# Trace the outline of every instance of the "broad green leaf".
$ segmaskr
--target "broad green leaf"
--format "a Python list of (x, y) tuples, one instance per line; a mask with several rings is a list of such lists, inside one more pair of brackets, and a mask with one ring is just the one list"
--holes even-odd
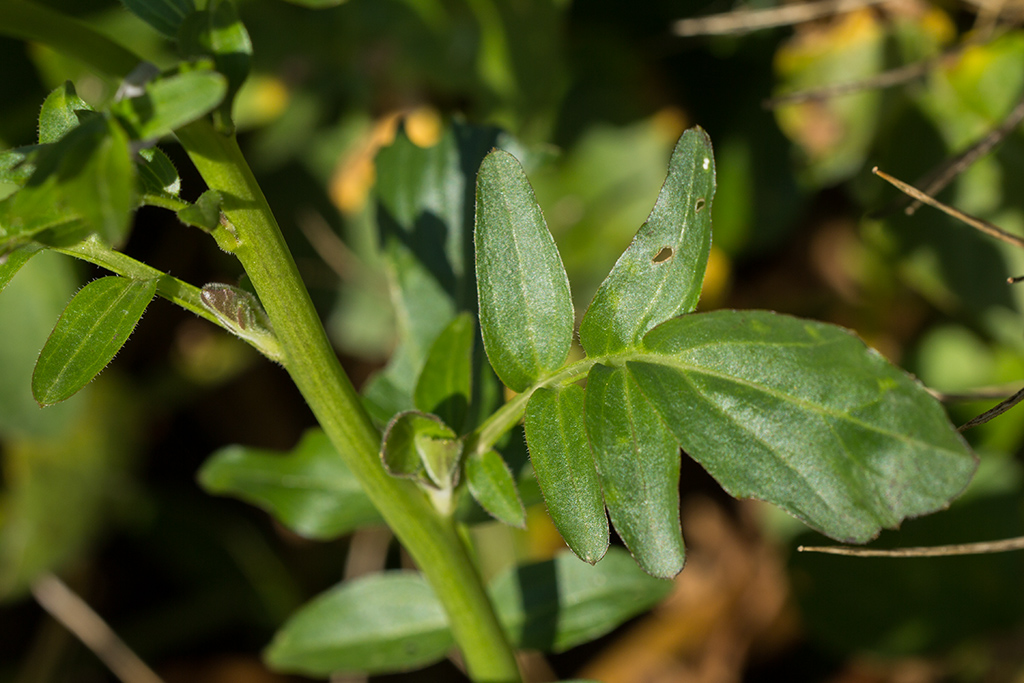
[(501, 622), (518, 648), (560, 652), (592, 640), (610, 631), (628, 619), (655, 605), (672, 591), (674, 583), (653, 578), (639, 569), (626, 552), (618, 548), (610, 548), (603, 561), (594, 566), (584, 563), (569, 552), (561, 553), (552, 560), (513, 568), (495, 578), (489, 589)]
[(525, 529), (526, 521), (525, 510), (516, 487), (515, 479), (501, 455), (492, 449), (482, 453), (473, 453), (467, 457), (465, 464), (465, 474), (468, 489), (475, 500), (490, 514), (497, 519), (509, 525)]
[(221, 192), (214, 190), (207, 190), (198, 198), (194, 204), (178, 211), (176, 216), (183, 222), (209, 232), (220, 226), (222, 199)]
[(472, 367), (475, 336), (475, 321), (471, 313), (461, 313), (441, 333), (432, 346), (416, 385), (414, 396), (416, 408), (438, 416), (447, 424), (459, 431), (465, 420), (472, 390)]
[(75, 295), (63, 312), (41, 352), (32, 376), (32, 392), (38, 403), (43, 406), (54, 404), (70, 397), (95, 378), (112, 359), (126, 341), (156, 293), (157, 280), (136, 280), (115, 276), (106, 276), (90, 282)]
[(186, 17), (195, 11), (193, 0), (121, 0), (130, 11), (166, 37), (175, 39), (179, 27)]
[(231, 446), (218, 450), (203, 465), (198, 476), (200, 484), (210, 493), (235, 497), (262, 508), (287, 527), (304, 537), (321, 540), (335, 539), (363, 527), (383, 523), (378, 513), (341, 457), (320, 429), (307, 431), (297, 446), (287, 454), (239, 446)]
[(528, 402), (525, 417), (525, 431), (534, 470), (552, 520), (569, 547), (583, 560), (592, 564), (601, 559), (608, 547), (609, 531), (601, 485), (587, 438), (584, 414), (584, 390), (578, 386), (571, 385), (560, 390), (542, 387), (536, 390)]
[(864, 542), (876, 536), (882, 527), (895, 528), (903, 519), (941, 510), (966, 487), (976, 467), (976, 458), (949, 422), (940, 404), (917, 382), (843, 328), (766, 312), (722, 311), (676, 318), (651, 331), (644, 339), (645, 357), (627, 364), (628, 372), (680, 443), (732, 496), (754, 498), (774, 503), (821, 532), (844, 542)]
[(139, 151), (140, 160), (137, 164), (141, 193), (145, 194), (177, 197), (180, 192), (181, 179), (175, 167), (167, 155), (160, 148), (153, 147)]
[(93, 111), (91, 107), (78, 96), (73, 84), (68, 80), (49, 94), (41, 108), (39, 118), (38, 141), (40, 145), (56, 142), (80, 124), (78, 112)]
[(567, 359), (573, 335), (574, 316), (568, 280), (556, 247), (528, 181), (518, 161), (509, 153), (497, 149), (485, 158), (478, 173), (475, 239), (480, 324), (485, 350), (498, 377), (512, 390), (522, 392), (544, 375), (559, 368)]
[(110, 110), (131, 134), (134, 139), (151, 140), (171, 134), (174, 130), (200, 118), (214, 109), (221, 103), (227, 91), (227, 81), (223, 75), (211, 70), (197, 69), (160, 77), (147, 83), (142, 94), (136, 97), (121, 100), (112, 105)]
[(612, 524), (640, 566), (654, 577), (670, 578), (681, 572), (685, 559), (685, 549), (681, 533), (678, 486), (680, 470), (680, 455), (677, 443), (625, 367), (611, 368), (597, 363), (589, 372), (585, 401), (587, 431)]
[(276, 361), (282, 360), (283, 355), (268, 316), (255, 296), (246, 290), (223, 283), (212, 283), (204, 286), (201, 291), (200, 298), (204, 307), (213, 313), (226, 329), (251, 344), (267, 357)]
[(21, 247), (7, 254), (0, 256), (0, 293), (4, 290), (9, 282), (25, 263), (42, 248), (38, 245), (29, 244)]
[(448, 489), (456, 483), (457, 468), (462, 446), (455, 433), (435, 416), (410, 411), (396, 415), (386, 427), (382, 442), (381, 457), (385, 467), (392, 475), (416, 480), (420, 483), (442, 489)]
[(598, 290), (580, 325), (580, 340), (589, 356), (602, 355), (637, 346), (645, 333), (665, 320), (694, 310), (699, 298), (711, 243), (711, 205), (715, 190), (715, 165), (710, 139), (701, 128), (691, 128), (680, 138), (670, 159), (668, 175), (651, 213)]
[(421, 667), (442, 659), (453, 644), (443, 608), (424, 578), (418, 572), (392, 571), (372, 575), (342, 584), (317, 597), (294, 614), (277, 633), (264, 654), (269, 667), (279, 671), (325, 677), (334, 673), (385, 673)]

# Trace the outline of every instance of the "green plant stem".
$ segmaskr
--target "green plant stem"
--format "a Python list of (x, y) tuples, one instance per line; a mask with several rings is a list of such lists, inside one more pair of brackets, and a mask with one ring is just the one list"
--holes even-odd
[[(332, 349), (272, 213), (233, 136), (220, 135), (208, 121), (198, 121), (177, 132), (179, 139), (209, 186), (224, 193), (223, 210), (235, 228), (240, 243), (234, 251), (249, 276), (271, 320), (284, 354), (283, 363), (327, 434), (395, 534), (410, 553), (444, 605), (452, 631), (461, 651), (471, 678), (488, 683), (514, 683), (521, 680), (514, 654), (485, 590), (484, 585), (452, 518), (438, 513), (421, 490), (410, 482), (388, 476), (378, 457), (380, 437)], [(138, 57), (86, 25), (22, 0), (1, 0), (0, 5), (0, 34), (43, 42), (108, 75), (123, 77), (140, 61)], [(105, 267), (137, 268), (107, 254)], [(185, 306), (206, 318), (209, 313)]]
[(435, 510), (424, 493), (412, 483), (387, 475), (378, 456), (380, 437), (332, 349), (276, 221), (233, 136), (223, 136), (207, 121), (198, 121), (178, 131), (178, 137), (209, 186), (223, 193), (222, 209), (234, 227), (239, 243), (235, 251), (271, 319), (283, 353), (285, 366), (326, 433), (357, 477), (371, 500), (429, 580), (447, 612), (449, 622), (472, 679), (479, 681), (518, 681), (519, 675), (514, 655), (492, 607), (479, 574), (457, 532), (454, 521)]

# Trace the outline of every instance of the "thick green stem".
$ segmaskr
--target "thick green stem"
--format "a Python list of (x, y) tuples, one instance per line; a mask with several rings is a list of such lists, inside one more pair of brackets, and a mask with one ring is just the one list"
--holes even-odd
[(471, 676), (477, 681), (513, 681), (519, 678), (514, 656), (487, 596), (477, 570), (450, 519), (436, 512), (424, 493), (412, 483), (389, 476), (382, 467), (378, 454), (380, 437), (338, 361), (271, 212), (233, 137), (222, 136), (206, 121), (190, 124), (177, 135), (210, 187), (223, 193), (223, 209), (234, 227), (240, 244), (234, 251), (251, 280), (271, 320), (283, 352), (285, 366), (317, 418), (391, 528), (416, 561), (445, 606), (454, 635), (461, 648)]
[[(391, 477), (383, 469), (378, 454), (380, 437), (331, 347), (275, 219), (234, 138), (219, 134), (208, 121), (198, 121), (177, 132), (180, 141), (210, 187), (223, 193), (223, 209), (237, 233), (239, 244), (234, 252), (246, 270), (272, 322), (283, 353), (283, 363), (327, 434), (393, 531), (413, 557), (441, 600), (471, 677), (476, 681), (513, 683), (520, 680), (514, 654), (499, 623), (478, 572), (451, 518), (440, 514), (413, 483)], [(0, 33), (43, 42), (109, 75), (125, 76), (139, 60), (130, 52), (84, 25), (21, 0), (4, 0), (0, 2)]]

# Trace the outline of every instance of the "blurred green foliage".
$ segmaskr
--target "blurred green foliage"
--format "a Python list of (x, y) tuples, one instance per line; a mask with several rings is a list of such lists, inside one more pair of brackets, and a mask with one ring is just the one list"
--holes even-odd
[[(1005, 278), (1024, 273), (1024, 255), (928, 209), (872, 215), (896, 197), (869, 169), (874, 165), (912, 182), (998, 125), (1024, 93), (1024, 31), (1003, 27), (991, 37), (969, 33), (973, 13), (915, 2), (744, 36), (677, 38), (670, 31), (673, 20), (726, 8), (716, 3), (531, 0), (353, 0), (318, 11), (276, 0), (245, 0), (237, 9), (253, 43), (251, 70), (233, 112), (246, 151), (350, 371), (360, 382), (379, 369), (400, 343), (401, 327), (389, 302), (388, 242), (378, 233), (390, 189), (375, 186), (375, 165), (424, 146), (439, 153), (462, 121), (504, 129), (531, 153), (530, 178), (565, 261), (580, 313), (655, 201), (672, 144), (687, 125), (701, 124), (714, 142), (718, 173), (712, 254), (702, 307), (769, 307), (848, 325), (936, 390), (953, 393), (994, 386), (1019, 386), (1024, 374), (1023, 294)], [(239, 441), (267, 451), (291, 448), (312, 420), (275, 368), (254, 364), (246, 348), (158, 305), (144, 320), (120, 359), (74, 400), (41, 411), (29, 393), (32, 367), (62, 306), (94, 273), (48, 253), (30, 261), (0, 296), (0, 450), (0, 589), (7, 600), (0, 676), (30, 670), (32, 657), (51, 656), (69, 681), (89, 666), (63, 652), (46, 652), (38, 615), (23, 616), (26, 585), (43, 570), (61, 570), (96, 589), (93, 597), (120, 633), (153, 663), (198, 660), (220, 651), (256, 652), (298, 603), (338, 581), (348, 546), (344, 539), (311, 546), (235, 501), (207, 498), (192, 481), (200, 463), (212, 450)], [(794, 555), (788, 567), (805, 637), (789, 646), (804, 658), (828, 658), (834, 671), (852, 654), (937, 656), (955, 676), (976, 681), (1023, 624), (1019, 558), (1013, 556), (936, 560), (861, 560)], [(880, 543), (902, 546), (984, 540), (1024, 533), (1020, 462), (1024, 423), (1012, 412), (965, 435), (983, 459), (975, 484), (949, 512), (910, 523)], [(109, 99), (117, 88), (50, 49), (3, 38), (0, 143), (4, 148), (34, 143), (40, 102), (67, 79), (93, 107)], [(1024, 139), (1018, 131), (953, 182), (940, 198), (1018, 233), (1024, 231)], [(137, 220), (128, 252), (195, 283), (238, 277), (231, 263), (174, 221), (143, 210)], [(173, 61), (166, 39), (111, 1), (45, 3), (79, 17), (163, 67)], [(973, 34), (978, 41), (932, 63), (921, 78), (896, 86), (765, 109), (762, 100), (797, 90), (852, 82), (939, 54)], [(172, 143), (163, 145), (182, 175), (182, 195), (194, 200), (205, 188)], [(962, 423), (995, 401), (951, 404), (953, 421)], [(519, 556), (543, 553), (538, 531), (511, 544)], [(579, 659), (555, 659), (560, 675), (575, 671)], [(786, 548), (808, 540), (777, 532)], [(684, 495), (707, 483), (684, 481)], [(1019, 651), (1009, 666), (1024, 670)]]

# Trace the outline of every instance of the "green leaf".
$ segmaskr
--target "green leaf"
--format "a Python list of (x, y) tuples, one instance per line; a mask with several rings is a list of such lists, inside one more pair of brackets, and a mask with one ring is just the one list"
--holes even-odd
[(610, 548), (603, 561), (594, 566), (582, 562), (570, 553), (561, 553), (552, 560), (513, 568), (495, 578), (489, 589), (501, 621), (516, 646), (525, 649), (560, 652), (604, 635), (628, 619), (655, 605), (672, 591), (674, 583), (653, 578), (639, 569), (626, 552), (618, 548)]
[(338, 6), (348, 1), (346, 0), (285, 0), (293, 4), (315, 9), (321, 9)]
[(130, 11), (166, 37), (175, 38), (179, 27), (185, 18), (196, 10), (192, 0), (121, 0)]
[(269, 358), (276, 361), (281, 361), (283, 357), (277, 338), (273, 330), (268, 316), (255, 296), (248, 291), (223, 283), (211, 283), (204, 286), (200, 293), (200, 299), (205, 308), (213, 313), (226, 329), (251, 344)]
[(78, 127), (80, 120), (78, 112), (93, 111), (91, 107), (78, 96), (74, 86), (70, 81), (66, 81), (63, 85), (57, 88), (48, 95), (41, 108), (39, 118), (38, 141), (40, 145), (56, 142), (61, 139), (74, 128)]
[(153, 147), (139, 151), (139, 156), (142, 160), (137, 163), (141, 193), (150, 195), (178, 197), (180, 191), (181, 179), (175, 167), (167, 155), (160, 148)]
[(529, 183), (518, 161), (509, 153), (498, 150), (485, 157), (478, 174), (475, 240), (480, 323), (485, 350), (498, 377), (512, 390), (522, 392), (543, 376), (559, 368), (567, 359), (573, 335), (574, 316), (568, 280), (556, 247)]
[(465, 472), (467, 486), (474, 499), (493, 517), (511, 526), (525, 528), (526, 522), (525, 510), (517, 490), (515, 480), (501, 455), (492, 449), (482, 453), (473, 453), (466, 459)]
[[(63, 226), (77, 238), (83, 237), (83, 232), (96, 231), (107, 243), (118, 244), (123, 240), (129, 227), (130, 212), (134, 208), (135, 166), (129, 154), (127, 137), (120, 127), (102, 115), (91, 114), (79, 125), (71, 129), (59, 140), (42, 148), (36, 157), (37, 166), (25, 186), (0, 203), (0, 249), (23, 242), (41, 232)], [(50, 241), (61, 239), (61, 234), (53, 234)], [(72, 224), (80, 219), (82, 226)]]
[(221, 105), (220, 114), (224, 118), (223, 125), (229, 125), (233, 99), (250, 72), (252, 47), (248, 33), (240, 19), (234, 6), (229, 0), (211, 0), (207, 9), (190, 14), (182, 23), (177, 32), (179, 50), (185, 58), (208, 57), (213, 58), (216, 69), (227, 78), (227, 96)]
[(121, 100), (113, 104), (110, 110), (131, 134), (134, 139), (153, 140), (170, 134), (176, 129), (196, 120), (215, 109), (222, 101), (227, 91), (227, 81), (222, 74), (206, 69), (196, 69), (159, 77), (147, 83), (141, 95)]
[(41, 352), (32, 376), (32, 392), (38, 403), (43, 406), (54, 404), (69, 398), (94, 379), (112, 359), (126, 341), (156, 293), (157, 280), (137, 280), (109, 275), (90, 282), (75, 295), (63, 312)]
[(700, 127), (687, 130), (677, 144), (670, 160), (668, 174), (652, 212), (598, 290), (580, 325), (580, 341), (589, 356), (603, 355), (637, 346), (645, 333), (655, 326), (675, 316), (693, 311), (699, 298), (711, 243), (711, 204), (715, 189), (715, 164), (710, 139)]
[(11, 252), (0, 257), (0, 292), (2, 292), (13, 278), (20, 268), (28, 262), (30, 258), (40, 251), (41, 246), (29, 244), (21, 247)]
[(24, 186), (35, 170), (34, 158), (41, 150), (43, 146), (31, 145), (7, 150), (0, 152), (0, 183), (9, 183), (19, 186)]
[(267, 664), (277, 671), (318, 676), (326, 676), (338, 672), (384, 673), (421, 667), (442, 659), (453, 644), (443, 608), (424, 578), (418, 572), (392, 571), (372, 575), (342, 584), (317, 597), (294, 614), (277, 633), (265, 652)]
[(601, 559), (608, 548), (609, 532), (601, 485), (587, 438), (584, 414), (584, 390), (578, 386), (571, 385), (560, 390), (541, 387), (533, 393), (526, 408), (525, 429), (532, 464), (552, 520), (569, 547), (583, 560), (592, 564)]
[(612, 368), (597, 363), (588, 374), (586, 397), (586, 426), (609, 513), (614, 527), (640, 566), (654, 577), (670, 578), (681, 572), (685, 559), (685, 550), (681, 533), (678, 486), (680, 470), (679, 448), (673, 437), (624, 367)]
[(178, 211), (177, 216), (182, 222), (209, 232), (214, 230), (220, 226), (222, 199), (221, 193), (215, 190), (207, 190), (198, 198), (194, 204)]
[(456, 483), (458, 462), (461, 455), (462, 445), (454, 432), (437, 417), (414, 411), (408, 411), (395, 416), (385, 430), (382, 442), (381, 457), (385, 467), (392, 476), (411, 478), (420, 483), (440, 489), (449, 489)]
[(461, 428), (465, 420), (472, 390), (472, 367), (475, 336), (475, 320), (471, 313), (461, 313), (441, 333), (432, 346), (416, 385), (414, 397), (416, 409), (439, 416), (444, 422), (457, 430)]
[(651, 331), (644, 339), (645, 359), (626, 363), (629, 373), (687, 453), (703, 465), (733, 497), (752, 497), (774, 503), (821, 532), (844, 542), (864, 542), (876, 536), (882, 527), (896, 527), (903, 519), (940, 510), (966, 487), (976, 467), (976, 458), (949, 422), (940, 404), (917, 382), (843, 328), (766, 312), (718, 312), (676, 318)]
[(321, 540), (335, 539), (363, 527), (382, 523), (380, 516), (341, 457), (321, 430), (314, 429), (306, 432), (297, 446), (286, 454), (235, 445), (218, 450), (203, 465), (198, 475), (199, 483), (210, 493), (235, 497), (262, 508), (287, 527), (304, 537)]

